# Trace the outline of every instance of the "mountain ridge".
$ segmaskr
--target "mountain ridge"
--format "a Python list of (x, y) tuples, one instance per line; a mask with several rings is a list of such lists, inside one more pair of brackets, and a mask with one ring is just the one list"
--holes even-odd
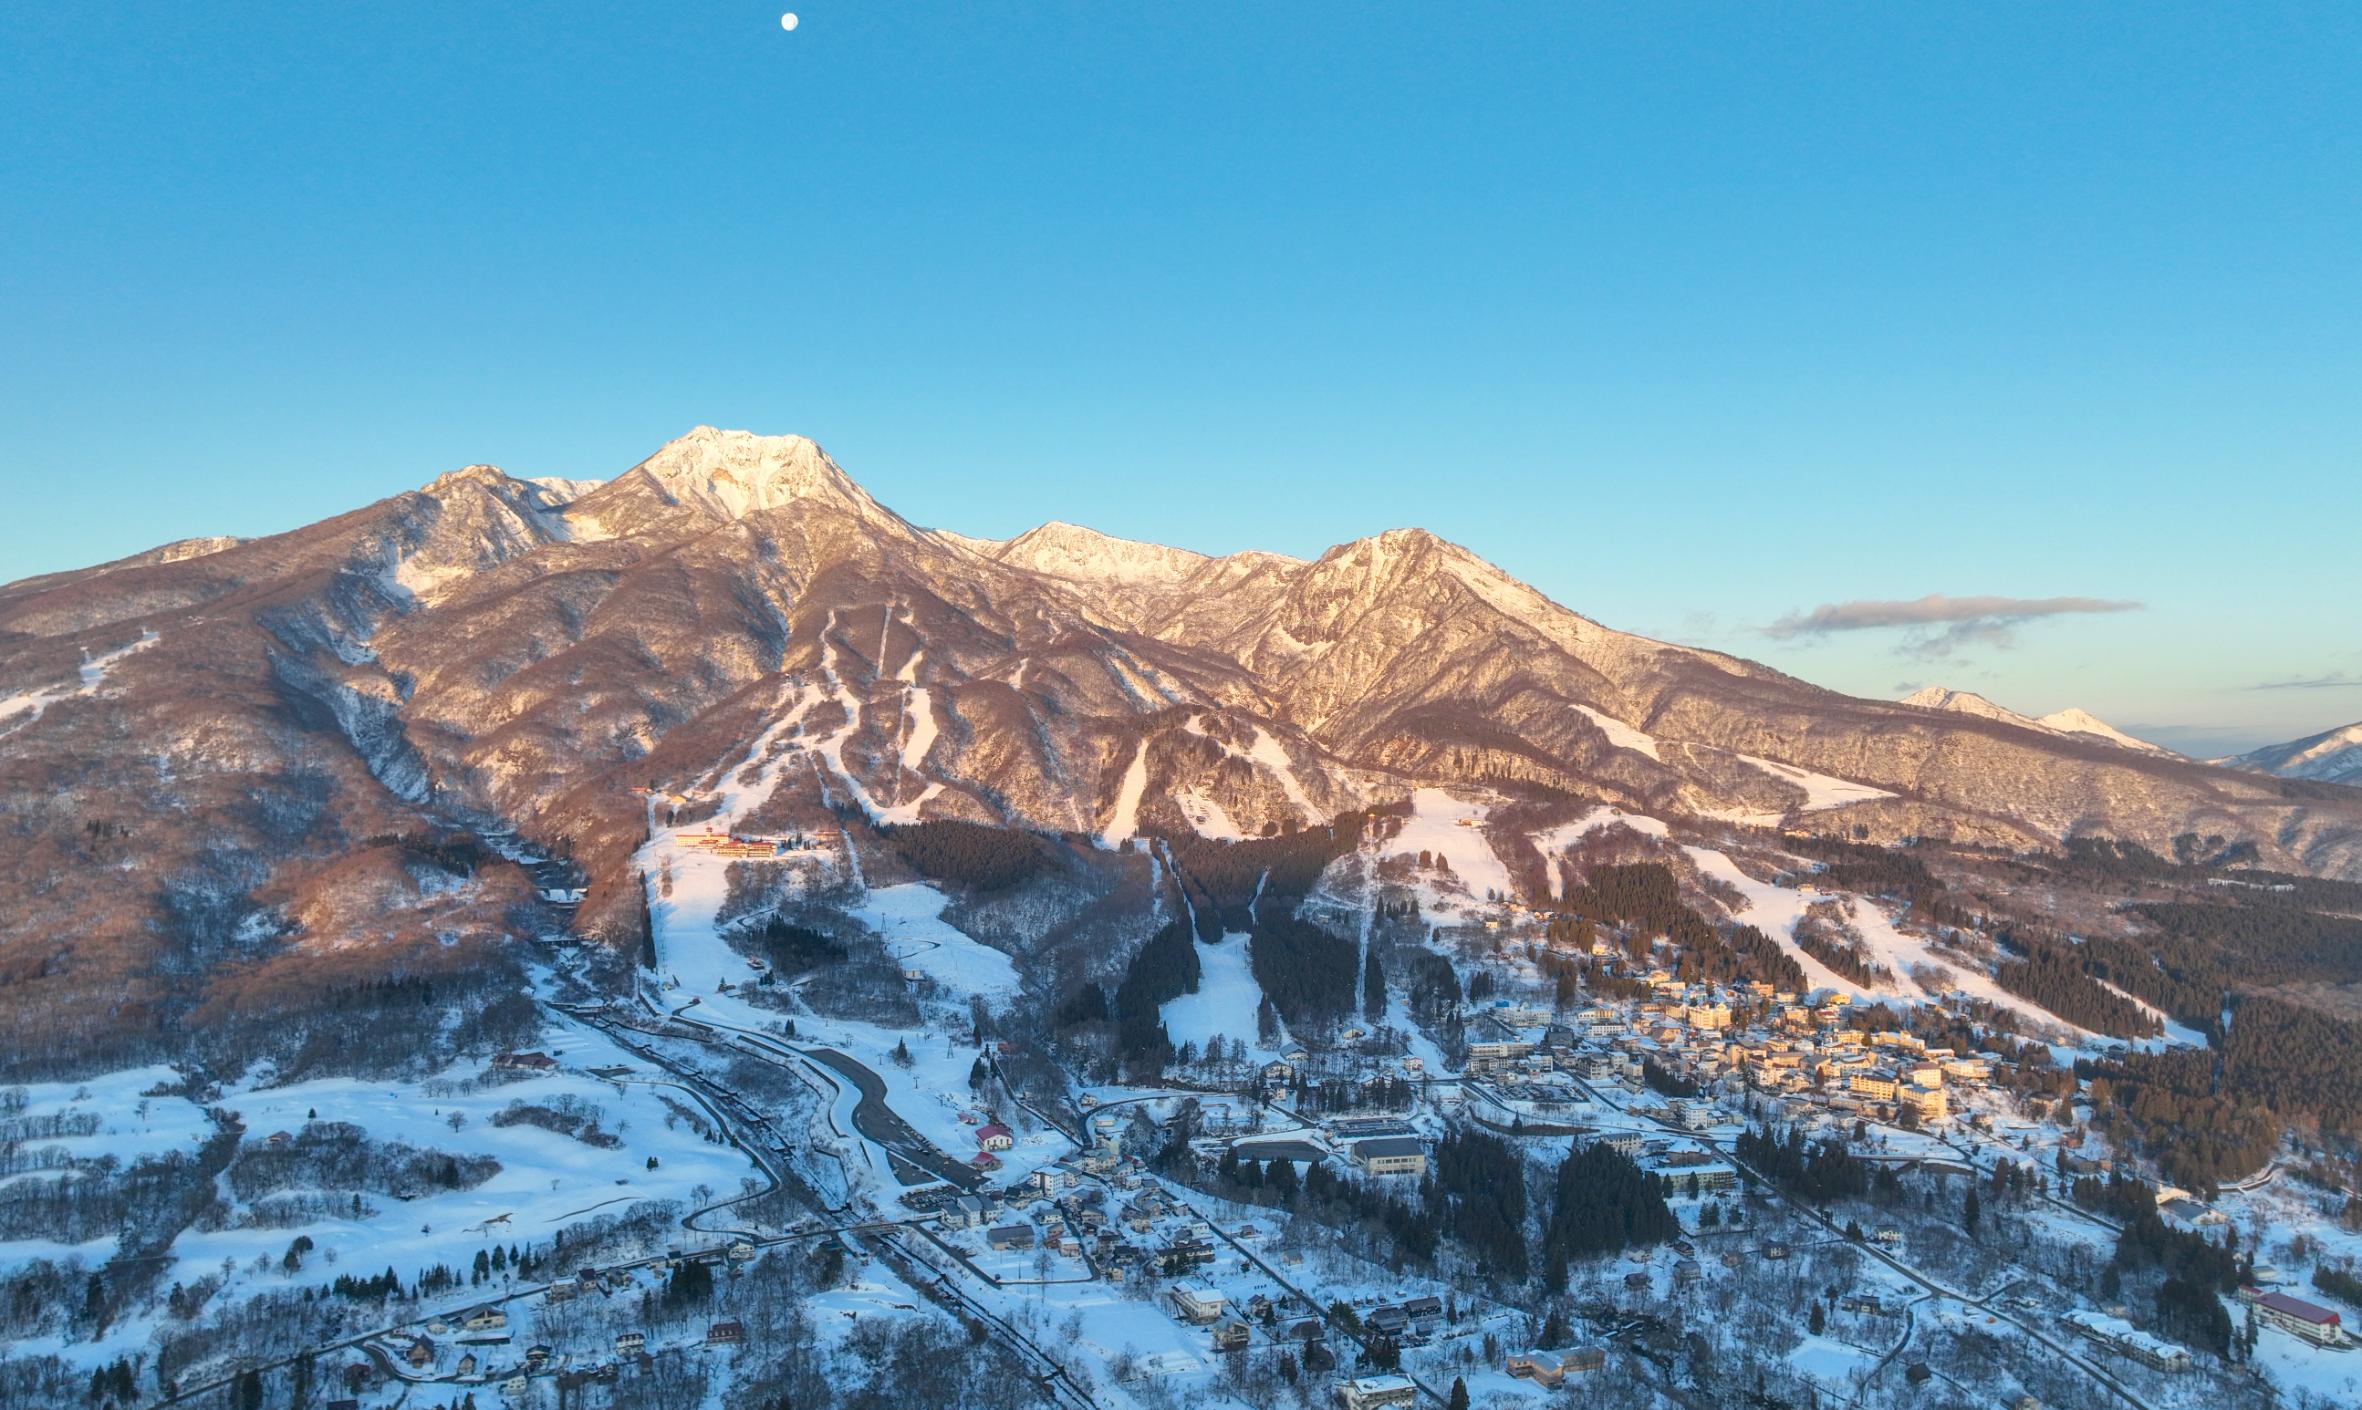
[[(816, 828), (847, 806), (880, 822), (959, 820), (1077, 836), (1282, 833), (1433, 787), (1584, 801), (1715, 825), (1793, 826), (1890, 843), (1927, 835), (2023, 851), (2098, 832), (2167, 852), (2181, 834), (2219, 836), (2286, 870), (2362, 877), (2362, 798), (2340, 786), (2211, 767), (2046, 727), (1844, 696), (1744, 659), (1622, 633), (1552, 601), (1465, 548), (1414, 528), (1339, 543), (1310, 561), (1253, 552), (1214, 557), (1052, 525), (1001, 541), (918, 527), (872, 498), (814, 442), (701, 428), (593, 488), (560, 492), (480, 466), (296, 530), (177, 558), (160, 552), (0, 586), (0, 697), (45, 700), (37, 717), (0, 725), (0, 781), (21, 847), (0, 859), (0, 881), (28, 900), (0, 961), (65, 1018), (93, 994), (127, 994), (162, 1011), (181, 1000), (156, 977), (191, 970), (250, 988), (301, 969), (304, 945), (237, 937), (298, 934), (308, 892), (362, 841), (453, 826), (513, 832), (576, 866), (588, 886), (576, 928), (620, 946), (636, 932), (643, 890), (630, 864), (648, 823), (640, 789), (679, 789), (750, 758), (791, 758), (764, 815)], [(135, 827), (156, 888), (124, 894), (78, 829), (93, 819)], [(428, 897), (380, 942), (413, 964), (435, 955), (439, 903)], [(84, 693), (79, 670), (154, 633)]]

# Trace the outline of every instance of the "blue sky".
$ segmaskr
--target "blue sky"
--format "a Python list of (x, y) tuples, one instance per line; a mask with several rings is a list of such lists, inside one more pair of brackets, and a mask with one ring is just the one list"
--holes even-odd
[[(1433, 527), (1607, 624), (1731, 650), (1864, 695), (1941, 681), (2035, 713), (2074, 703), (2172, 744), (2212, 751), (2362, 719), (2362, 7), (2100, 6), (920, 3), (802, 0), (793, 34), (775, 5), (13, 5), (0, 20), (0, 323), (0, 579), (103, 559), (180, 535), (290, 528), (482, 459), (521, 473), (611, 475), (695, 422), (812, 434), (882, 499), (918, 520), (999, 536), (1053, 516), (1210, 551), (1261, 546), (1302, 553), (1398, 523)], [(2141, 604), (1899, 626), (1927, 596)]]

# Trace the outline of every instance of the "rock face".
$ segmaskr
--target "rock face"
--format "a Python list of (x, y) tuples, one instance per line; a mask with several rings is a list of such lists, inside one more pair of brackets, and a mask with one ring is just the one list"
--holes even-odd
[[(482, 465), (296, 532), (243, 542), (210, 538), (0, 588), (0, 813), (15, 844), (0, 859), (0, 889), (19, 901), (0, 940), (0, 980), (68, 1015), (93, 1002), (167, 1007), (194, 976), (329, 944), (303, 918), (341, 912), (312, 894), (354, 849), (434, 825), (507, 829), (580, 862), (592, 889), (577, 923), (595, 932), (638, 904), (628, 860), (645, 819), (633, 786), (685, 787), (710, 778), (788, 716), (811, 761), (780, 786), (889, 819), (956, 818), (1107, 837), (1138, 831), (1259, 833), (1302, 825), (1430, 783), (1550, 790), (1659, 812), (1775, 823), (1809, 814), (1884, 838), (1941, 833), (2023, 847), (2096, 831), (2163, 848), (2185, 831), (2251, 843), (2267, 865), (2362, 877), (2362, 793), (2202, 765), (2016, 716), (1847, 698), (1736, 658), (1621, 634), (1556, 605), (1459, 546), (1411, 528), (1339, 545), (1311, 563), (1263, 552), (1207, 557), (1054, 523), (1002, 542), (919, 528), (873, 500), (812, 441), (699, 428), (606, 483), (521, 481)], [(486, 896), (440, 890), (406, 905), (386, 945), (425, 945), (443, 911), (480, 915)]]

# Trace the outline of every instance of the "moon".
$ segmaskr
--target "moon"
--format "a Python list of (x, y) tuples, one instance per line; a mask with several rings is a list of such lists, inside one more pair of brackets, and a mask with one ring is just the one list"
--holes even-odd
[(795, 12), (785, 12), (780, 19), (780, 24), (783, 31), (793, 31), (798, 27), (799, 18)]

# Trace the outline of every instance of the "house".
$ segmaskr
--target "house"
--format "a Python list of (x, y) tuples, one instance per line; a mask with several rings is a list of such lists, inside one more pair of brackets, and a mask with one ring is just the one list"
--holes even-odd
[(998, 1151), (1012, 1149), (1014, 1142), (1014, 1135), (1010, 1128), (998, 1122), (992, 1122), (979, 1126), (976, 1135), (979, 1146), (986, 1151)]
[(1426, 1158), (1423, 1148), (1415, 1137), (1389, 1136), (1354, 1141), (1349, 1147), (1352, 1163), (1375, 1175), (1422, 1175), (1426, 1168)]
[(1444, 1317), (1444, 1307), (1441, 1299), (1430, 1295), (1412, 1298), (1401, 1305), (1416, 1330), (1429, 1330)]
[(528, 1348), (525, 1354), (528, 1369), (537, 1369), (550, 1360), (553, 1354), (552, 1348), (545, 1344), (537, 1344)]
[(706, 1337), (706, 1346), (736, 1346), (744, 1343), (746, 1336), (743, 1324), (736, 1319), (717, 1321), (710, 1325)]
[(1167, 1293), (1177, 1316), (1190, 1323), (1203, 1325), (1213, 1323), (1222, 1317), (1226, 1305), (1223, 1293), (1195, 1279), (1174, 1283)]
[(635, 1330), (626, 1330), (615, 1337), (615, 1351), (618, 1357), (636, 1355), (644, 1351), (646, 1343), (645, 1333)]
[(404, 1352), (404, 1359), (413, 1369), (423, 1370), (432, 1365), (435, 1358), (435, 1348), (433, 1343), (425, 1337), (416, 1337), (409, 1343)]
[(499, 1388), (505, 1397), (519, 1398), (526, 1394), (529, 1387), (528, 1378), (523, 1374), (515, 1374), (500, 1383)]
[(478, 1368), (478, 1361), (473, 1352), (462, 1353), (455, 1367), (455, 1374), (458, 1378), (465, 1379), (475, 1376)]
[(1306, 1317), (1291, 1321), (1281, 1328), (1279, 1335), (1284, 1341), (1300, 1344), (1309, 1344), (1323, 1341), (1325, 1337), (1325, 1324), (1318, 1317)]
[(1216, 1323), (1212, 1334), (1214, 1348), (1219, 1351), (1235, 1351), (1247, 1349), (1251, 1339), (1250, 1328), (1245, 1321), (1234, 1318), (1226, 1318)]
[(997, 1251), (1032, 1249), (1035, 1244), (1035, 1235), (1032, 1226), (1027, 1224), (1014, 1224), (989, 1228), (986, 1233), (987, 1248)]
[(730, 1244), (726, 1251), (726, 1256), (729, 1261), (742, 1263), (752, 1260), (755, 1255), (755, 1248), (751, 1242), (741, 1239)]
[(490, 1063), (492, 1067), (499, 1070), (534, 1072), (545, 1072), (555, 1069), (558, 1064), (554, 1058), (540, 1051), (514, 1052), (505, 1051), (494, 1056)]
[(468, 1310), (461, 1317), (460, 1325), (468, 1331), (479, 1332), (504, 1328), (508, 1320), (505, 1313), (498, 1307), (484, 1303)]
[(1606, 1363), (1606, 1352), (1604, 1348), (1596, 1346), (1577, 1347), (1559, 1355), (1563, 1373), (1571, 1375), (1601, 1371)]
[(283, 1148), (292, 1142), (294, 1136), (284, 1130), (272, 1133), (266, 1137), (264, 1143), (267, 1148)]
[(1384, 1410), (1388, 1407), (1411, 1407), (1416, 1405), (1418, 1392), (1413, 1381), (1398, 1375), (1380, 1375), (1352, 1379), (1338, 1384), (1338, 1397), (1345, 1410)]
[(972, 1195), (963, 1195), (949, 1202), (942, 1211), (942, 1221), (946, 1229), (972, 1229), (983, 1225), (991, 1213), (982, 1199)]
[(1553, 1353), (1539, 1350), (1510, 1353), (1506, 1360), (1505, 1369), (1512, 1377), (1531, 1380), (1544, 1387), (1554, 1387), (1560, 1384), (1565, 1374), (1561, 1359)]

